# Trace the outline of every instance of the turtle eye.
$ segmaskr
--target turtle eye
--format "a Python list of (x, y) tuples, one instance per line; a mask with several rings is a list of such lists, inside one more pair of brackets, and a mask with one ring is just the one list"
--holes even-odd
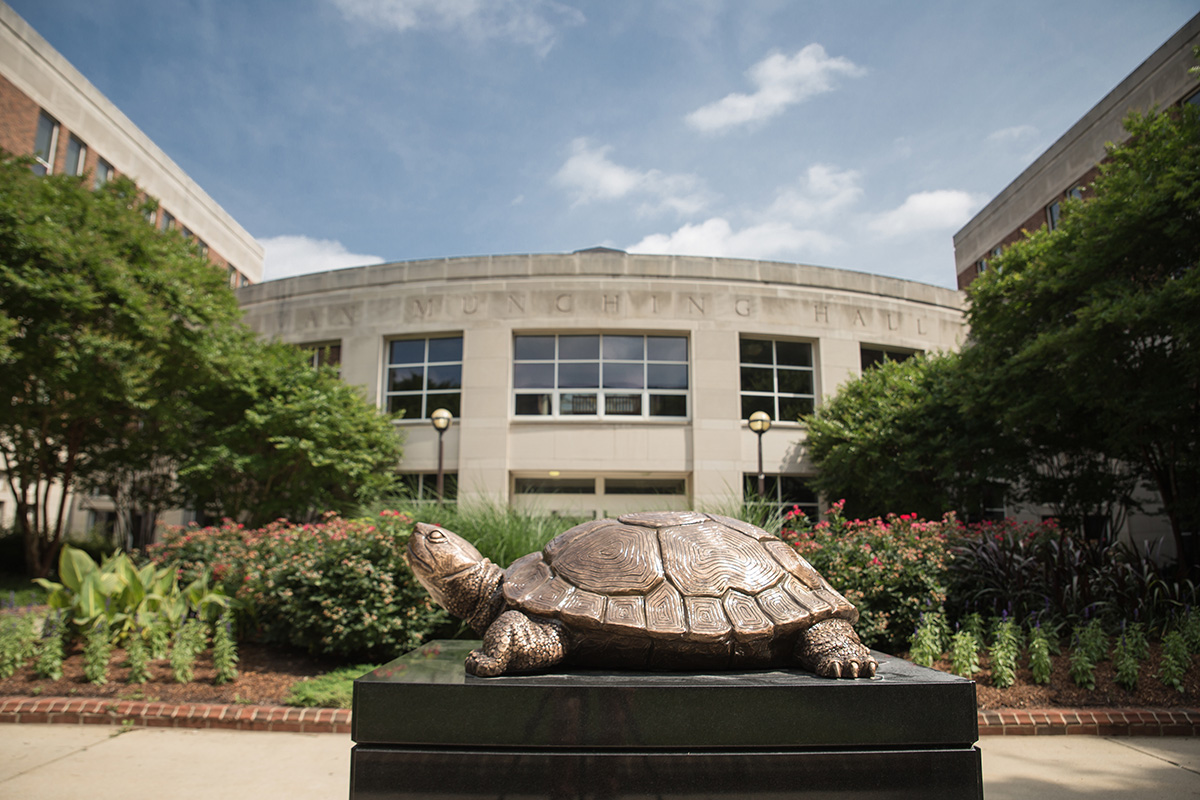
[(428, 537), (430, 540), (439, 541), (445, 539), (445, 535), (441, 529), (435, 529), (431, 531)]

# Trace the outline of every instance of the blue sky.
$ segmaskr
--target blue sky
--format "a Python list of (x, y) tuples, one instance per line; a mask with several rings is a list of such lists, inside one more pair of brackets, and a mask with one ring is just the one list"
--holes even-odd
[(465, 255), (562, 252), (601, 245), (639, 252), (698, 254), (803, 262), (954, 286), (953, 234), (970, 216), (1200, 9), (1196, 0), (1120, 0), (865, 2), (854, 0), (665, 0), (584, 2), (545, 0), (9, 0), (10, 4), (266, 247), (266, 278), (372, 263)]

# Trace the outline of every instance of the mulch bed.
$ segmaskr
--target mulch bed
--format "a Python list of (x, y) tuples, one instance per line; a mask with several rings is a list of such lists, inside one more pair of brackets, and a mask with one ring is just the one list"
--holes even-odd
[[(253, 642), (239, 644), (239, 677), (229, 684), (216, 685), (209, 651), (197, 658), (194, 681), (184, 684), (174, 682), (167, 661), (152, 662), (152, 681), (141, 685), (128, 684), (124, 651), (116, 649), (110, 662), (109, 682), (102, 685), (91, 684), (84, 679), (82, 649), (78, 647), (67, 655), (63, 678), (55, 682), (35, 676), (31, 665), (0, 681), (0, 696), (49, 697), (91, 697), (183, 703), (282, 705), (293, 683), (334, 669), (340, 664)], [(1015, 685), (1002, 690), (992, 686), (988, 656), (981, 655), (981, 671), (975, 675), (979, 710), (1043, 708), (1200, 708), (1200, 670), (1193, 669), (1184, 679), (1184, 692), (1163, 685), (1156, 676), (1159, 654), (1158, 644), (1151, 644), (1151, 654), (1143, 664), (1137, 687), (1132, 692), (1114, 684), (1112, 662), (1102, 662), (1096, 669), (1096, 689), (1086, 691), (1070, 681), (1066, 656), (1055, 656), (1051, 684), (1035, 685), (1028, 667), (1018, 668)], [(940, 661), (934, 667), (950, 672), (950, 662)]]

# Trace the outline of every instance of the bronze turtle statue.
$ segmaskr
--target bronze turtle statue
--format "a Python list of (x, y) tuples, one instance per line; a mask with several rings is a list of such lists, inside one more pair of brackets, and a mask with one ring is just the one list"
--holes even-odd
[(826, 677), (874, 677), (877, 663), (852, 629), (859, 612), (786, 543), (754, 525), (726, 517), (695, 512), (643, 512), (583, 523), (557, 536), (541, 551), (517, 559), (506, 571), (485, 558), (465, 539), (436, 525), (418, 523), (408, 543), (408, 561), (414, 573), (436, 601), (453, 614), (464, 619), (483, 637), (483, 646), (469, 653), (465, 666), (471, 675), (488, 676), (544, 669), (561, 663), (588, 667), (654, 669), (740, 669), (796, 665)]

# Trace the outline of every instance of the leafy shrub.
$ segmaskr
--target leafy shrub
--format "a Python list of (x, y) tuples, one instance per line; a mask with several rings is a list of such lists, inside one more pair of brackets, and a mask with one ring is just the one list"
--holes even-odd
[(1173, 688), (1182, 693), (1185, 689), (1183, 682), (1183, 678), (1191, 668), (1191, 656), (1188, 651), (1186, 642), (1182, 634), (1177, 630), (1172, 630), (1163, 638), (1163, 646), (1158, 677), (1163, 684)]
[(828, 519), (814, 523), (797, 508), (787, 513), (781, 537), (795, 546), (798, 552), (859, 610), (861, 616), (855, 630), (868, 646), (894, 652), (905, 645), (909, 633), (916, 629), (923, 613), (940, 611), (946, 598), (948, 580), (947, 563), (947, 531), (957, 525), (952, 515), (939, 522), (920, 521), (912, 514), (865, 520), (846, 520), (842, 515), (843, 504), (839, 500), (827, 513)]
[(391, 658), (411, 649), (449, 619), (431, 600), (411, 573), (404, 559), (405, 542), (413, 520), (398, 512), (385, 509), (375, 521), (343, 519), (332, 514), (317, 524), (293, 525), (281, 521), (257, 530), (246, 530), (229, 521), (217, 528), (184, 528), (167, 531), (162, 544), (150, 549), (152, 559), (177, 570), (186, 579), (211, 567), (217, 585), (233, 590), (262, 637), (268, 641), (302, 648), (314, 654), (345, 658)]
[(1112, 658), (1115, 675), (1114, 682), (1128, 690), (1133, 690), (1136, 686), (1139, 677), (1140, 661), (1135, 651), (1135, 646), (1131, 644), (1129, 637), (1122, 636), (1114, 649)]
[(923, 614), (911, 641), (908, 659), (919, 666), (931, 667), (944, 651), (943, 631), (945, 624), (944, 618), (939, 614)]
[(991, 663), (993, 685), (999, 688), (1007, 688), (1015, 683), (1016, 668), (1020, 650), (1020, 632), (1013, 621), (1005, 616), (996, 626), (993, 638), (993, 643), (989, 651)]
[(1035, 627), (1030, 633), (1028, 652), (1030, 669), (1035, 683), (1044, 685), (1050, 682), (1052, 670), (1052, 663), (1050, 655), (1051, 644), (1045, 632), (1039, 627)]
[(1189, 581), (1170, 579), (1156, 563), (1152, 549), (1139, 550), (1120, 543), (1088, 541), (1060, 530), (1053, 521), (1023, 524), (1010, 519), (958, 528), (953, 534), (948, 607), (952, 615), (962, 615), (973, 609), (996, 615), (1006, 610), (1012, 618), (1034, 618), (1044, 625), (1064, 625), (1096, 617), (1112, 633), (1122, 619), (1139, 619), (1155, 631), (1164, 631), (1175, 613), (1196, 602), (1197, 587)]

